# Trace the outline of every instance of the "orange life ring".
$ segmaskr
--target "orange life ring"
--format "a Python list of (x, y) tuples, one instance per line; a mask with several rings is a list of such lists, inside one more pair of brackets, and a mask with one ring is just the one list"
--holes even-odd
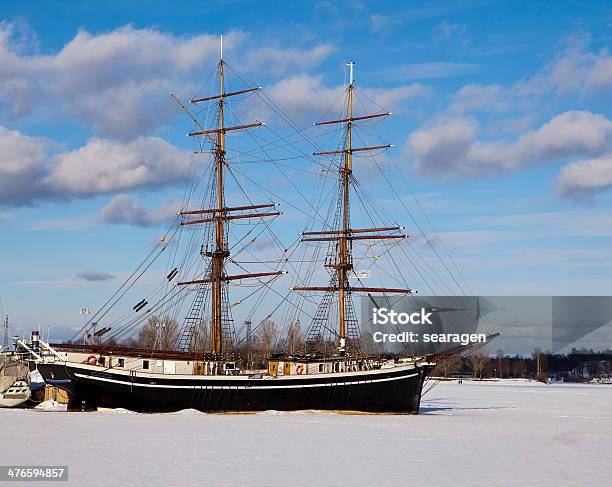
[(96, 356), (92, 355), (90, 355), (87, 359), (87, 364), (91, 365), (95, 365), (97, 364), (97, 360)]
[(304, 365), (303, 364), (299, 364), (296, 369), (297, 374), (303, 374), (304, 369)]

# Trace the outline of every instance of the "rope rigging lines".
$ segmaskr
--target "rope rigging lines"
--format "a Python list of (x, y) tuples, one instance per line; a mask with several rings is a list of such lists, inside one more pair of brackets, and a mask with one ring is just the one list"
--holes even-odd
[[(220, 94), (201, 98), (199, 89), (189, 110), (181, 105), (192, 119), (192, 155), (179, 212), (210, 213), (188, 221), (188, 214), (177, 215), (170, 228), (127, 279), (75, 335), (74, 340), (83, 340), (94, 323), (108, 320), (112, 329), (101, 346), (106, 349), (135, 339), (155, 316), (175, 323), (178, 329), (176, 348), (185, 351), (204, 349), (202, 327), (208, 326), (216, 308), (222, 309), (219, 316), (223, 348), (238, 345), (245, 339), (234, 327), (234, 315), (250, 322), (259, 312), (265, 316), (250, 332), (255, 333), (262, 324), (278, 314), (283, 337), (293, 324), (311, 321), (305, 335), (306, 341), (349, 339), (359, 348), (360, 325), (352, 294), (360, 289), (384, 289), (394, 282), (407, 290), (419, 288), (434, 296), (441, 291), (452, 295), (455, 287), (463, 296), (472, 291), (432, 224), (376, 128), (389, 113), (380, 106), (374, 115), (368, 115), (360, 95), (377, 104), (350, 84), (327, 111), (341, 105), (337, 119), (318, 123), (305, 129), (298, 127), (268, 96), (222, 61), (220, 65), (246, 85), (226, 91), (222, 69), (203, 84), (220, 87)], [(416, 242), (406, 242), (396, 215), (407, 215), (418, 234)], [(255, 208), (280, 204), (286, 215), (281, 217), (279, 212), (231, 214), (236, 208)], [(252, 123), (257, 106), (284, 125)], [(412, 212), (397, 188), (398, 183), (415, 201), (419, 216)], [(324, 279), (328, 290), (315, 297), (313, 284)], [(363, 107), (363, 113), (353, 117), (350, 95)], [(380, 280), (380, 288), (367, 287), (361, 280), (371, 278)], [(229, 102), (233, 95), (248, 107), (242, 111)], [(252, 277), (250, 281), (238, 279), (230, 285), (232, 275)], [(221, 286), (216, 302), (213, 296), (214, 282)], [(168, 255), (163, 270), (158, 267), (161, 255)], [(369, 174), (364, 171), (362, 160), (369, 161)], [(319, 233), (317, 237), (304, 238), (305, 233)], [(399, 299), (386, 291), (385, 299)], [(334, 130), (335, 123), (342, 124), (343, 130)], [(132, 307), (140, 298), (145, 305)], [(434, 255), (421, 255), (424, 248)], [(286, 236), (279, 238), (278, 226)], [(393, 168), (398, 177), (387, 174)], [(159, 335), (153, 343), (162, 343)], [(223, 262), (218, 269), (213, 262)]]

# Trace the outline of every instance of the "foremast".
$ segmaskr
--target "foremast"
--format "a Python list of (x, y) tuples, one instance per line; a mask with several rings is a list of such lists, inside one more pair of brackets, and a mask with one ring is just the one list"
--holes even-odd
[[(224, 116), (225, 100), (230, 97), (255, 91), (260, 88), (256, 87), (238, 91), (226, 92), (224, 88), (224, 75), (223, 42), (221, 36), (221, 55), (217, 67), (219, 79), (219, 94), (208, 97), (191, 99), (192, 104), (216, 102), (218, 110), (217, 127), (205, 129), (182, 103), (173, 96), (180, 106), (192, 119), (200, 130), (189, 133), (188, 136), (205, 138), (212, 144), (213, 164), (216, 175), (215, 182), (215, 207), (198, 210), (182, 211), (184, 218), (180, 225), (214, 224), (214, 237), (213, 248), (209, 252), (208, 245), (202, 255), (210, 259), (210, 272), (205, 278), (179, 282), (178, 285), (211, 285), (210, 299), (211, 309), (210, 324), (212, 352), (220, 356), (225, 353), (223, 324), (228, 318), (227, 285), (231, 280), (277, 276), (283, 272), (267, 272), (233, 275), (228, 275), (226, 271), (226, 262), (230, 255), (227, 228), (231, 220), (258, 218), (277, 216), (282, 213), (275, 211), (276, 204), (266, 204), (230, 207), (226, 206), (225, 197), (224, 171), (229, 162), (226, 157), (225, 138), (227, 132), (247, 129), (262, 126), (263, 122), (258, 122), (235, 126), (226, 126)], [(274, 211), (252, 211), (251, 210), (270, 209)], [(204, 218), (188, 219), (198, 215)]]
[[(347, 117), (342, 119), (318, 122), (314, 125), (344, 124), (346, 135), (344, 148), (333, 151), (316, 152), (312, 155), (322, 156), (342, 154), (341, 163), (338, 169), (338, 201), (341, 213), (339, 228), (325, 231), (303, 232), (301, 242), (335, 242), (335, 261), (324, 265), (332, 270), (331, 286), (323, 287), (294, 287), (294, 291), (319, 291), (327, 293), (338, 293), (338, 350), (342, 355), (346, 352), (348, 324), (356, 319), (352, 297), (353, 292), (410, 294), (416, 291), (409, 289), (399, 289), (352, 286), (349, 278), (353, 268), (353, 240), (364, 240), (405, 239), (407, 235), (393, 233), (401, 231), (401, 227), (384, 227), (351, 229), (350, 193), (353, 180), (352, 157), (354, 152), (371, 151), (390, 148), (390, 144), (366, 147), (353, 147), (352, 140), (354, 123), (363, 120), (388, 116), (390, 112), (353, 117), (354, 81), (354, 62), (346, 64), (349, 69), (349, 84), (346, 91), (347, 101)], [(329, 300), (323, 299), (319, 309), (329, 305)], [(315, 316), (325, 316), (329, 313), (324, 311)]]

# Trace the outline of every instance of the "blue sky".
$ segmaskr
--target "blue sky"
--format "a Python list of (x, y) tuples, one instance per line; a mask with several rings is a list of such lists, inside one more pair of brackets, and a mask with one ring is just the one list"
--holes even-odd
[[(411, 188), (399, 181), (396, 189), (409, 200), (413, 190), (474, 292), (489, 295), (609, 295), (612, 291), (612, 203), (609, 189), (612, 185), (612, 13), (609, 2), (358, 2), (233, 2), (3, 2), (0, 11), (0, 270), (0, 298), (16, 327), (78, 325), (80, 307), (97, 308), (149, 250), (154, 239), (163, 233), (173, 202), (181, 198), (189, 143), (183, 134), (191, 128), (167, 97), (170, 90), (187, 100), (197, 91), (216, 63), (218, 34), (224, 33), (227, 63), (256, 84), (300, 126), (308, 126), (325, 112), (342, 91), (345, 61), (355, 60), (357, 87), (377, 104), (394, 113), (380, 133), (394, 146), (389, 153), (401, 168)], [(298, 230), (292, 222), (280, 224), (279, 236), (290, 242)], [(277, 191), (291, 200), (292, 187), (280, 185)], [(394, 216), (410, 229), (410, 219), (396, 210)], [(134, 167), (143, 162), (145, 174), (134, 174)], [(375, 195), (380, 181), (372, 180)]]

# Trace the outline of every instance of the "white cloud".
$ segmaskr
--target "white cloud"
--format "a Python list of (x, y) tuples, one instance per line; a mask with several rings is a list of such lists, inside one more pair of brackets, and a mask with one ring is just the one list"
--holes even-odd
[(514, 117), (495, 119), (490, 122), (488, 128), (491, 135), (495, 135), (514, 134), (526, 131), (532, 126), (536, 117), (534, 114), (525, 114), (527, 115)]
[(102, 210), (99, 219), (102, 223), (113, 224), (124, 224), (145, 227), (156, 226), (167, 222), (176, 217), (180, 205), (177, 201), (169, 199), (164, 200), (158, 210), (154, 211), (149, 210), (136, 201), (130, 195), (116, 195)]
[(285, 113), (292, 119), (303, 121), (312, 113), (321, 113), (337, 101), (342, 92), (342, 88), (330, 88), (323, 85), (323, 80), (322, 76), (312, 76), (304, 74), (300, 74), (289, 78), (282, 79), (267, 90), (268, 94), (274, 103), (282, 108)]
[(430, 90), (425, 86), (419, 83), (413, 83), (408, 85), (403, 85), (392, 88), (385, 89), (373, 88), (362, 88), (361, 91), (363, 92), (379, 106), (391, 110), (397, 109), (401, 103), (407, 100), (419, 97), (425, 97), (430, 95)]
[[(0, 108), (7, 107), (17, 116), (43, 105), (54, 115), (60, 113), (87, 123), (98, 133), (108, 135), (91, 137), (82, 147), (58, 153), (57, 147), (47, 140), (0, 128), (0, 204), (19, 206), (47, 199), (63, 199), (115, 193), (140, 188), (150, 188), (184, 179), (188, 171), (189, 157), (157, 137), (146, 137), (139, 134), (152, 130), (160, 120), (160, 104), (171, 84), (198, 70), (203, 60), (217, 56), (218, 38), (207, 35), (177, 37), (151, 29), (137, 29), (130, 26), (96, 35), (82, 30), (56, 54), (26, 54), (15, 47), (13, 25), (1, 24), (0, 29), (0, 76), (4, 77), (0, 89)], [(325, 86), (322, 77), (302, 74), (280, 80), (268, 90), (269, 95), (292, 119), (312, 121), (342, 97), (343, 86)], [(266, 65), (281, 71), (300, 62), (310, 67), (328, 56), (332, 49), (326, 45), (317, 45), (311, 49), (275, 48), (258, 47), (234, 53), (237, 58), (253, 53), (252, 66)], [(389, 89), (363, 88), (363, 92), (378, 104), (391, 109), (408, 99), (428, 92), (421, 84), (411, 84)], [(234, 31), (224, 38), (227, 49), (236, 51), (246, 34)]]
[(261, 47), (248, 51), (240, 65), (241, 70), (254, 71), (265, 69), (269, 73), (277, 75), (286, 73), (290, 70), (298, 69), (302, 71), (318, 64), (330, 55), (334, 49), (329, 44), (320, 44), (311, 48), (305, 49), (270, 47)]
[(612, 88), (612, 60), (607, 49), (602, 49), (596, 54), (587, 50), (587, 44), (579, 41), (575, 45), (562, 52), (560, 56), (553, 61), (544, 72), (545, 81), (549, 82), (558, 92), (565, 93), (573, 91), (605, 90)]
[(560, 96), (576, 93), (585, 96), (612, 88), (612, 57), (607, 49), (602, 49), (597, 53), (588, 50), (589, 40), (585, 37), (573, 37), (568, 42), (568, 46), (538, 71), (535, 75), (527, 77), (507, 86), (496, 84), (468, 84), (458, 90), (448, 108), (450, 112), (463, 114), (474, 111), (480, 111), (496, 113), (511, 112), (537, 112), (540, 106), (552, 95)]
[(513, 107), (508, 98), (507, 88), (497, 84), (484, 85), (476, 84), (469, 84), (464, 86), (453, 96), (453, 100), (449, 107), (451, 111), (462, 113), (481, 109), (485, 109), (496, 112), (501, 111), (507, 111)]
[(612, 88), (612, 56), (610, 56), (607, 49), (602, 49), (594, 63), (592, 68), (588, 74), (587, 81), (588, 86), (599, 89), (608, 89)]
[[(608, 176), (612, 165), (610, 157), (612, 150), (612, 123), (606, 116), (585, 111), (568, 111), (551, 117), (546, 121), (545, 114), (560, 100), (570, 95), (587, 97), (612, 88), (612, 57), (605, 48), (597, 52), (589, 51), (589, 36), (579, 35), (567, 39), (565, 48), (533, 75), (509, 85), (493, 84), (486, 85), (472, 84), (465, 85), (452, 96), (450, 104), (433, 117), (420, 129), (412, 133), (405, 147), (404, 155), (412, 158), (415, 170), (439, 177), (464, 177), (473, 178), (498, 176), (538, 164), (554, 162), (567, 162), (556, 181), (559, 196), (587, 200), (612, 186), (612, 178)], [(545, 120), (539, 127), (533, 127), (537, 120)], [(441, 23), (440, 35), (445, 33)]]
[[(344, 99), (342, 95), (345, 88), (340, 85), (333, 87), (326, 86), (323, 81), (323, 77), (302, 74), (288, 78), (282, 79), (267, 90), (268, 95), (293, 121), (312, 121), (324, 113), (339, 113)], [(389, 89), (371, 88), (357, 88), (381, 108), (393, 110), (397, 108), (406, 100), (420, 96), (428, 96), (429, 90), (418, 82)]]
[(459, 166), (461, 155), (465, 156), (474, 143), (478, 128), (477, 122), (473, 119), (467, 118), (455, 118), (453, 119), (445, 120), (430, 128), (416, 131), (411, 134), (408, 142), (407, 155), (414, 157), (414, 168), (420, 172), (433, 174), (442, 177), (457, 173), (461, 174), (466, 171)]
[[(51, 106), (54, 113), (90, 124), (102, 135), (126, 139), (150, 130), (157, 122), (161, 104), (170, 89), (185, 86), (185, 77), (200, 68), (205, 61), (214, 59), (218, 51), (218, 37), (208, 34), (178, 37), (151, 29), (137, 29), (129, 25), (112, 31), (94, 35), (81, 29), (59, 52), (46, 55), (23, 55), (14, 47), (16, 34), (14, 25), (5, 23), (0, 28), (0, 76), (3, 80), (0, 90), (0, 102), (10, 109), (13, 116), (21, 116)], [(225, 49), (234, 50), (244, 35), (235, 31), (225, 36)]]
[[(189, 37), (177, 37), (151, 29), (136, 29), (129, 25), (106, 33), (94, 35), (82, 30), (68, 43), (57, 54), (33, 59), (38, 68), (52, 75), (57, 85), (53, 88), (63, 93), (67, 90), (97, 92), (139, 75), (147, 78), (165, 75), (174, 71), (186, 72), (198, 66), (208, 58), (212, 58), (218, 53), (219, 37), (205, 34)], [(231, 33), (224, 38), (226, 49), (234, 47), (241, 34)]]
[[(200, 84), (204, 65), (217, 59), (219, 51), (219, 39), (217, 35), (202, 34), (189, 36), (176, 36), (151, 28), (138, 29), (130, 25), (96, 35), (82, 29), (57, 52), (49, 54), (24, 54), (20, 48), (21, 38), (15, 24), (3, 23), (0, 27), (0, 107), (4, 107), (15, 117), (45, 113), (68, 120), (76, 120), (90, 126), (98, 136), (127, 141), (156, 129), (167, 120), (159, 115), (167, 109), (167, 95), (170, 91), (192, 95)], [(239, 31), (232, 31), (224, 36), (224, 50), (243, 71), (255, 71), (268, 77), (281, 75), (293, 69), (309, 69), (328, 57), (334, 49), (325, 43), (303, 48), (262, 46), (249, 41), (252, 35)]]
[(34, 194), (40, 192), (43, 197), (45, 192), (40, 184), (40, 180), (45, 174), (45, 160), (48, 143), (45, 139), (27, 136), (18, 131), (12, 131), (0, 126), (0, 204), (13, 204), (18, 205), (28, 203)]
[(561, 171), (556, 182), (557, 188), (561, 196), (574, 199), (591, 200), (599, 193), (612, 188), (612, 154), (608, 154), (602, 157), (573, 162), (564, 167)]
[(414, 166), (416, 170), (439, 177), (489, 177), (521, 169), (532, 165), (565, 160), (572, 157), (597, 156), (608, 152), (612, 147), (612, 122), (602, 115), (584, 111), (568, 111), (554, 117), (539, 128), (525, 133), (512, 142), (504, 140), (490, 141), (477, 140), (478, 123), (472, 118), (457, 118), (445, 119), (430, 127), (411, 133), (405, 151), (414, 158)]
[(156, 186), (181, 180), (187, 176), (190, 160), (187, 153), (176, 148), (157, 137), (140, 137), (130, 142), (124, 143), (115, 141), (95, 138), (91, 139), (81, 148), (56, 156), (53, 170), (43, 181), (44, 186), (59, 194), (64, 192), (73, 195), (87, 196), (91, 195), (116, 192), (131, 189)]
[(171, 184), (188, 177), (190, 159), (187, 153), (176, 148), (157, 137), (141, 137), (126, 143), (111, 140), (92, 138), (80, 149), (48, 155), (53, 145), (47, 139), (29, 136), (0, 127), (0, 205), (15, 206), (27, 205), (46, 199), (69, 199), (75, 197), (84, 197), (142, 188), (151, 188), (165, 184)]

